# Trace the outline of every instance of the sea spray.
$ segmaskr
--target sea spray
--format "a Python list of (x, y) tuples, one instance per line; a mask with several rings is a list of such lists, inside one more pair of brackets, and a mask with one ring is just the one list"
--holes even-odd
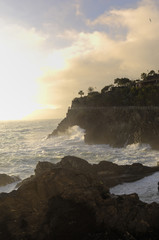
[(143, 144), (135, 144), (129, 145), (124, 148), (113, 148), (108, 145), (103, 144), (95, 145), (91, 145), (85, 144), (84, 139), (85, 130), (80, 128), (77, 126), (70, 128), (66, 134), (62, 134), (58, 136), (47, 139), (48, 134), (52, 132), (56, 127), (60, 120), (44, 120), (40, 121), (25, 121), (3, 122), (0, 123), (0, 132), (1, 136), (0, 149), (0, 173), (5, 173), (9, 175), (16, 175), (23, 179), (35, 173), (34, 170), (38, 161), (48, 161), (55, 163), (59, 161), (66, 155), (73, 155), (84, 159), (93, 164), (104, 160), (116, 163), (120, 165), (136, 163), (137, 162), (150, 166), (155, 166), (159, 158), (159, 151), (152, 150), (149, 145)]

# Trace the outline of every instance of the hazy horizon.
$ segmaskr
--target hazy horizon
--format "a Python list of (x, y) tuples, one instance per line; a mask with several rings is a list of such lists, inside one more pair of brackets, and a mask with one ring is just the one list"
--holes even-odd
[(90, 86), (99, 91), (105, 86), (113, 83), (115, 78), (120, 77), (127, 77), (130, 79), (139, 79), (142, 72), (148, 72), (153, 69), (158, 72), (159, 66), (159, 56), (158, 52), (159, 48), (159, 2), (156, 0), (135, 0), (131, 1), (123, 0), (63, 0), (59, 1), (55, 0), (41, 0), (29, 1), (21, 0), (0, 0), (0, 49), (1, 53), (0, 57), (1, 65), (0, 77), (1, 81), (0, 94), (0, 120), (52, 118), (63, 118), (71, 104), (72, 99), (78, 96), (79, 90), (83, 90), (87, 95), (87, 90)]

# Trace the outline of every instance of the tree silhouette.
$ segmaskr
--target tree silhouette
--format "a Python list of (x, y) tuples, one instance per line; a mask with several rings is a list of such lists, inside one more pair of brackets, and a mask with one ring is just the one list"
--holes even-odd
[(89, 87), (88, 89), (88, 93), (90, 93), (94, 91), (94, 88), (93, 87)]
[(153, 70), (151, 70), (148, 74), (148, 76), (152, 76), (156, 75), (155, 71)]
[(85, 94), (84, 93), (81, 89), (78, 93), (81, 97)]
[(114, 84), (116, 84), (120, 86), (125, 85), (131, 82), (130, 81), (128, 78), (117, 78), (114, 80)]
[(144, 80), (146, 79), (147, 75), (146, 73), (142, 73), (141, 75), (141, 79)]

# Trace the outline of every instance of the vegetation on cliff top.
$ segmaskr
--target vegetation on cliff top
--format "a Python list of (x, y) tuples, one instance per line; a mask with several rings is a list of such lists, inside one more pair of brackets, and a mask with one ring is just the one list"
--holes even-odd
[(148, 74), (144, 73), (141, 74), (141, 80), (131, 80), (127, 78), (118, 78), (114, 80), (114, 84), (112, 85), (105, 86), (101, 91), (101, 92), (94, 91), (94, 89), (90, 87), (88, 90), (88, 95), (83, 97), (84, 93), (83, 90), (79, 91), (80, 98), (75, 98), (72, 102), (72, 107), (85, 106), (91, 106), (95, 107), (100, 106), (100, 107), (115, 106), (159, 106), (159, 73), (157, 73), (153, 70), (151, 70)]

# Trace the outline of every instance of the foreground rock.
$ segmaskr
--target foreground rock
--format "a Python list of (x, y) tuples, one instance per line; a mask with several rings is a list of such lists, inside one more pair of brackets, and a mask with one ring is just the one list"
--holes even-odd
[(115, 240), (120, 239), (122, 240), (147, 239), (157, 240), (159, 236), (159, 205), (156, 203), (148, 204), (141, 202), (136, 194), (117, 196), (109, 194), (109, 187), (125, 180), (129, 181), (135, 179), (135, 174), (137, 179), (156, 171), (159, 170), (157, 167), (153, 168), (145, 167), (139, 164), (128, 166), (121, 166), (103, 161), (99, 164), (95, 165), (90, 165), (84, 160), (69, 156), (62, 159), (62, 161), (56, 164), (44, 162), (38, 164), (35, 170), (35, 175), (24, 182), (19, 189), (8, 194), (0, 194), (0, 239), (7, 240), (19, 240), (23, 239), (28, 240), (72, 240), (76, 239), (83, 240)]
[(20, 181), (20, 178), (17, 176), (10, 176), (6, 174), (0, 174), (0, 187), (3, 186), (8, 185), (6, 184), (10, 184), (14, 182)]

